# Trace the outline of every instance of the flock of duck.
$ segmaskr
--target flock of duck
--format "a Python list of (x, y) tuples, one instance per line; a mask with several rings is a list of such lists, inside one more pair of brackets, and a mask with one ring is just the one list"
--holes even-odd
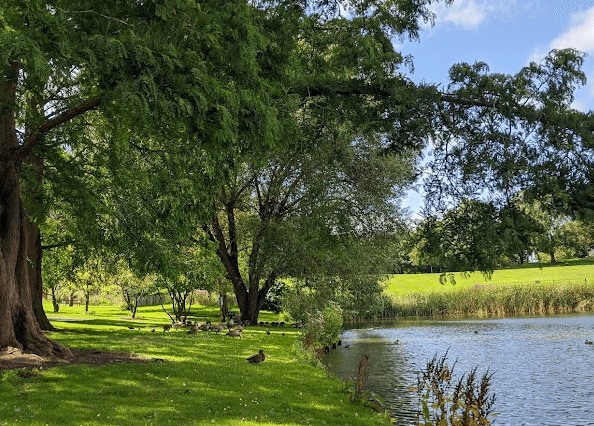
[[(200, 331), (207, 333), (209, 331), (213, 331), (218, 334), (226, 329), (228, 330), (226, 334), (232, 337), (241, 337), (241, 334), (244, 330), (244, 325), (240, 322), (236, 322), (231, 318), (227, 323), (223, 322), (220, 322), (213, 325), (210, 321), (202, 322), (195, 321), (194, 323), (181, 321), (163, 325), (163, 332), (169, 331), (172, 329), (178, 330), (184, 327), (190, 327), (186, 333), (189, 335), (195, 335)], [(260, 322), (259, 325), (268, 327), (271, 326), (284, 327), (286, 323), (282, 322)], [(295, 323), (290, 326), (297, 328), (303, 327), (301, 323)], [(267, 334), (271, 334), (270, 333), (267, 329)], [(155, 331), (154, 327), (151, 332)]]
[[(162, 325), (163, 332), (171, 331), (171, 329), (178, 330), (184, 327), (189, 327), (186, 334), (195, 337), (199, 331), (207, 333), (210, 331), (214, 331), (217, 335), (223, 331), (227, 330), (226, 336), (237, 337), (241, 338), (241, 334), (244, 330), (244, 326), (239, 322), (235, 322), (232, 318), (227, 322), (220, 322), (213, 325), (210, 321), (203, 322), (193, 321), (195, 323), (182, 321), (176, 322), (169, 324)], [(259, 350), (259, 352), (248, 357), (246, 361), (250, 363), (257, 364), (262, 362), (267, 358), (263, 350)], [(270, 326), (281, 327), (285, 326), (285, 322), (260, 322), (259, 325), (268, 327)], [(302, 323), (294, 323), (290, 325), (295, 328), (299, 328), (303, 327)], [(150, 331), (154, 333), (156, 328), (151, 328)], [(271, 334), (269, 330), (266, 330), (267, 334)], [(130, 329), (134, 329), (134, 327), (127, 327)]]

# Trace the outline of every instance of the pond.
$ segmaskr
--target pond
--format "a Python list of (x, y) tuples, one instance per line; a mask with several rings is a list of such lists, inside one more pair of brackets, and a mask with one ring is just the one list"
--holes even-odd
[(454, 379), (476, 367), (479, 379), (487, 371), (493, 373), (491, 391), (497, 395), (493, 410), (498, 415), (491, 418), (494, 425), (594, 425), (594, 345), (585, 344), (586, 340), (594, 341), (594, 314), (538, 317), (518, 317), (494, 319), (439, 319), (399, 320), (390, 323), (368, 324), (363, 328), (345, 330), (342, 335), (342, 346), (323, 357), (323, 361), (335, 375), (343, 379), (350, 373), (355, 374), (359, 360), (365, 355), (369, 355), (369, 376), (366, 388), (379, 394), (392, 409), (398, 425), (413, 425), (416, 418), (417, 397), (407, 389), (417, 384), (417, 373), (426, 367), (427, 362), (436, 355), (440, 357), (447, 352), (450, 367), (456, 361)]

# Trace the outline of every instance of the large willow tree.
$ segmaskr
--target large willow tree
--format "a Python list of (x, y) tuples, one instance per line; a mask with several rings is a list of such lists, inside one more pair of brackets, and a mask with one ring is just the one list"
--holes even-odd
[[(223, 158), (270, 145), (271, 122), (275, 120), (274, 104), (269, 97), (272, 91), (259, 75), (258, 52), (266, 42), (264, 31), (252, 17), (253, 8), (244, 2), (174, 0), (168, 1), (75, 1), (7, 0), (0, 5), (0, 347), (12, 346), (53, 357), (69, 358), (70, 350), (44, 337), (33, 304), (39, 299), (41, 283), (31, 278), (30, 260), (39, 269), (42, 259), (30, 256), (31, 248), (41, 243), (33, 222), (41, 222), (50, 202), (41, 189), (47, 180), (69, 178), (59, 183), (73, 191), (65, 201), (72, 205), (98, 199), (97, 187), (91, 188), (84, 162), (85, 158), (94, 159), (93, 169), (98, 170), (97, 159), (103, 158), (105, 168), (118, 170), (118, 156), (132, 148), (127, 135), (134, 135), (135, 149), (145, 154), (154, 151), (182, 152), (206, 158), (204, 151)], [(92, 125), (98, 120), (108, 122), (112, 128), (106, 138), (95, 137)], [(204, 161), (205, 171), (219, 172)], [(84, 208), (72, 208), (73, 213), (84, 214)], [(92, 198), (77, 197), (86, 191)], [(22, 202), (29, 199), (27, 212)], [(89, 202), (89, 211), (97, 206)]]
[[(570, 187), (587, 203), (589, 185), (578, 184), (591, 175), (592, 116), (570, 109), (574, 90), (584, 83), (581, 54), (572, 50), (554, 51), (540, 64), (531, 64), (513, 76), (490, 73), (486, 64), (458, 64), (451, 69), (451, 83), (444, 92), (431, 85), (415, 85), (407, 77), (407, 57), (394, 49), (393, 37), (418, 38), (419, 23), (434, 19), (428, 7), (432, 1), (369, 1), (359, 2), (302, 2), (303, 7), (284, 8), (299, 2), (255, 2), (256, 6), (267, 12), (271, 24), (280, 18), (274, 32), (277, 41), (259, 54), (263, 70), (279, 69), (278, 63), (291, 65), (287, 71), (273, 75), (285, 87), (295, 125), (282, 134), (283, 155), (269, 155), (266, 163), (239, 162), (213, 204), (214, 218), (205, 226), (211, 238), (219, 244), (218, 253), (234, 288), (243, 318), (254, 322), (268, 290), (278, 275), (309, 276), (323, 269), (325, 274), (340, 274), (341, 267), (352, 264), (349, 274), (370, 273), (367, 262), (357, 261), (357, 253), (348, 251), (366, 222), (384, 223), (399, 216), (395, 213), (374, 215), (373, 210), (398, 194), (391, 162), (378, 164), (373, 155), (356, 160), (353, 149), (381, 139), (384, 151), (403, 155), (399, 161), (414, 163), (410, 155), (430, 141), (436, 150), (433, 185), (427, 188), (439, 203), (462, 194), (480, 195), (487, 186), (509, 196), (531, 185), (542, 193), (552, 190), (550, 175), (567, 195)], [(494, 259), (471, 259), (472, 268), (490, 269)], [(340, 162), (346, 159), (361, 166), (359, 170)], [(286, 54), (280, 60), (278, 50)]]

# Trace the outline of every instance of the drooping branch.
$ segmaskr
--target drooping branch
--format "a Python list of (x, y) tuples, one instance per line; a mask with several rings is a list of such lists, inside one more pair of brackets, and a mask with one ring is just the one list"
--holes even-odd
[(15, 158), (25, 158), (31, 151), (38, 142), (39, 136), (69, 121), (86, 112), (95, 108), (102, 102), (102, 96), (96, 96), (82, 102), (75, 106), (54, 117), (43, 122), (29, 133), (25, 134), (24, 140), (22, 144), (15, 152)]

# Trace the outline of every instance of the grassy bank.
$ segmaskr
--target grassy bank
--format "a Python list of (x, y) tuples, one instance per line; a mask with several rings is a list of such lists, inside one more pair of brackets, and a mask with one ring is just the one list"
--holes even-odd
[[(240, 425), (388, 425), (389, 421), (374, 411), (357, 403), (351, 403), (342, 383), (327, 376), (323, 370), (309, 364), (296, 349), (297, 331), (291, 328), (270, 328), (267, 335), (265, 327), (248, 327), (241, 338), (203, 333), (191, 338), (183, 330), (163, 332), (159, 325), (170, 322), (160, 307), (141, 307), (135, 320), (125, 317), (129, 314), (114, 307), (92, 307), (89, 315), (84, 316), (83, 307), (62, 307), (60, 313), (50, 315), (55, 326), (70, 331), (51, 333), (51, 338), (73, 348), (90, 348), (100, 351), (128, 352), (151, 359), (146, 363), (116, 363), (104, 366), (68, 365), (47, 369), (35, 369), (26, 374), (13, 370), (0, 372), (0, 425), (16, 424), (35, 425), (166, 425)], [(196, 319), (217, 321), (217, 307), (198, 307)], [(244, 359), (262, 348), (268, 358), (260, 364), (249, 364)], [(264, 313), (260, 319), (266, 321), (278, 320), (274, 314)]]
[(456, 284), (439, 285), (439, 274), (393, 275), (386, 284), (386, 293), (391, 301), (385, 309), (385, 316), (421, 316), (444, 315), (487, 314), (509, 315), (543, 313), (587, 311), (594, 310), (594, 259), (579, 259), (551, 265), (524, 265), (508, 269), (495, 270), (491, 280), (486, 281), (480, 273), (473, 273), (466, 277), (456, 273)]
[(386, 294), (395, 296), (412, 293), (424, 293), (448, 291), (455, 291), (476, 286), (487, 286), (493, 284), (534, 283), (538, 281), (541, 283), (555, 285), (559, 283), (580, 282), (594, 280), (594, 258), (568, 260), (552, 264), (532, 264), (520, 265), (510, 268), (495, 270), (490, 280), (486, 280), (481, 273), (475, 272), (466, 277), (459, 273), (455, 274), (456, 284), (440, 285), (439, 280), (439, 273), (427, 274), (403, 274), (391, 275), (385, 283), (386, 287)]

